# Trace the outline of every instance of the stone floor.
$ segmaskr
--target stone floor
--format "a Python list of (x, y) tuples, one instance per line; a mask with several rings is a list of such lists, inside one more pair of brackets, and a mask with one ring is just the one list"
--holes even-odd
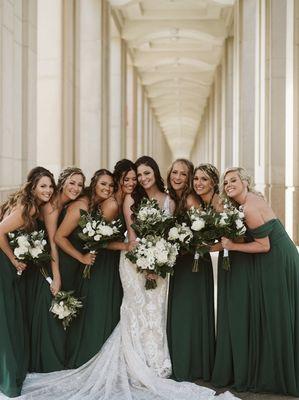
[(299, 398), (299, 397), (286, 396), (282, 395), (266, 394), (261, 394), (246, 392), (241, 393), (233, 391), (228, 388), (224, 388), (220, 390), (214, 388), (213, 386), (206, 382), (200, 381), (195, 382), (202, 386), (208, 387), (214, 390), (216, 390), (217, 394), (219, 394), (225, 392), (226, 390), (230, 391), (236, 396), (241, 399), (252, 400), (298, 400)]

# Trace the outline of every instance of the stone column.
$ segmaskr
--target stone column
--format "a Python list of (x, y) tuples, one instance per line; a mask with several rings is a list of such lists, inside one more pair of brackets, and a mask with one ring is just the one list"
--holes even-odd
[(36, 59), (37, 49), (36, 45), (37, 35), (37, 7), (36, 0), (21, 1), (1, 0), (0, 5), (0, 199), (6, 198), (7, 193), (17, 187), (24, 179), (29, 169), (36, 164)]
[(62, 151), (62, 95), (63, 91), (62, 78), (62, 23), (63, 11), (62, 2), (58, 0), (44, 0), (39, 2), (38, 13), (38, 69), (37, 92), (37, 163), (49, 168), (57, 177), (61, 169)]
[(144, 137), (143, 133), (144, 113), (144, 95), (143, 88), (141, 84), (140, 80), (138, 77), (137, 84), (137, 134), (136, 141), (137, 139), (136, 157), (140, 157), (143, 153), (143, 145)]
[[(92, 175), (96, 169), (107, 166), (107, 138), (109, 125), (106, 119), (104, 123), (102, 117), (105, 113), (105, 118), (109, 118), (109, 75), (107, 67), (107, 49), (103, 50), (104, 44), (107, 39), (109, 44), (109, 29), (106, 25), (103, 27), (102, 22), (109, 24), (109, 11), (105, 8), (109, 6), (104, 1), (92, 0), (87, 0), (83, 2), (79, 1), (76, 2), (76, 31), (77, 35), (76, 46), (76, 126), (76, 159), (88, 177)], [(102, 63), (106, 65), (102, 68)], [(101, 135), (101, 127), (103, 130)]]
[(127, 86), (126, 101), (127, 109), (126, 144), (126, 153), (128, 158), (132, 160), (136, 158), (136, 129), (137, 121), (136, 117), (137, 99), (136, 100), (137, 94), (137, 75), (134, 65), (133, 67), (129, 54), (127, 57)]

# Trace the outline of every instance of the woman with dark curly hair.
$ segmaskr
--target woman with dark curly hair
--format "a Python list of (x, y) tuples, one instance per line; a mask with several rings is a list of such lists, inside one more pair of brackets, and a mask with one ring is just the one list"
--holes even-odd
[(40, 217), (42, 205), (50, 201), (56, 187), (53, 175), (46, 168), (36, 167), (29, 172), (27, 180), (21, 189), (12, 195), (0, 208), (0, 305), (0, 390), (7, 396), (14, 397), (20, 394), (23, 382), (28, 368), (29, 356), (29, 349), (27, 325), (26, 320), (29, 319), (27, 303), (31, 299), (27, 299), (26, 294), (30, 294), (30, 290), (26, 290), (28, 283), (28, 274), (32, 273), (35, 268), (28, 268), (25, 263), (17, 260), (7, 238), (9, 232), (21, 230), (31, 232), (38, 229), (38, 218)]
[[(168, 317), (168, 343), (172, 361), (173, 377), (180, 381), (191, 381), (199, 379), (210, 380), (214, 359), (215, 340), (214, 327), (214, 304), (213, 275), (211, 259), (208, 254), (197, 272), (192, 272), (192, 267), (194, 260), (194, 254), (180, 254), (174, 267), (174, 274), (171, 278), (170, 283)], [(175, 213), (179, 221), (185, 221), (186, 213), (191, 207), (200, 208), (200, 203), (193, 190), (193, 164), (185, 159), (177, 159), (170, 167), (167, 178), (167, 185), (169, 193), (175, 204)]]

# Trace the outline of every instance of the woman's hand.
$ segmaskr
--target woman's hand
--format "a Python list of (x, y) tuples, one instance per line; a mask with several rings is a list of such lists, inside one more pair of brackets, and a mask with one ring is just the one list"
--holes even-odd
[(126, 251), (130, 251), (134, 249), (138, 244), (138, 242), (136, 241), (131, 241), (127, 243), (126, 244)]
[(50, 290), (53, 296), (57, 296), (55, 295), (60, 291), (61, 287), (61, 281), (60, 277), (53, 277), (53, 280), (50, 286)]
[(156, 280), (159, 276), (157, 274), (153, 273), (147, 273), (146, 278), (146, 279), (151, 280)]
[(221, 242), (223, 249), (232, 250), (234, 250), (234, 247), (235, 245), (233, 241), (225, 237), (222, 237), (221, 240)]
[(95, 261), (96, 257), (96, 254), (94, 253), (89, 253), (82, 255), (82, 256), (80, 260), (81, 263), (85, 265), (93, 265)]
[(14, 266), (16, 269), (16, 270), (21, 272), (25, 270), (27, 267), (27, 265), (23, 262), (20, 261), (16, 259), (14, 259), (11, 261)]

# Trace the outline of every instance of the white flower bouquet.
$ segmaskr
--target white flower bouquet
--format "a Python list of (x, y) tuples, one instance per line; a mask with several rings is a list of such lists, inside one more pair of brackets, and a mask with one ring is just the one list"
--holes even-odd
[(126, 257), (137, 266), (137, 271), (144, 273), (146, 278), (145, 287), (147, 289), (154, 289), (158, 286), (156, 280), (147, 278), (147, 274), (153, 273), (165, 278), (168, 273), (172, 274), (174, 265), (178, 254), (179, 246), (177, 243), (172, 243), (159, 236), (147, 236), (146, 238), (142, 238), (134, 249), (126, 253)]
[[(224, 202), (224, 208), (223, 212), (219, 213), (217, 218), (215, 222), (218, 232), (218, 237), (224, 236), (232, 240), (243, 237), (246, 231), (246, 227), (244, 223), (244, 214), (241, 206), (238, 208), (228, 201)], [(228, 250), (224, 249), (222, 268), (228, 271), (230, 270), (229, 254)]]
[(157, 200), (153, 199), (143, 198), (139, 206), (134, 213), (134, 223), (131, 225), (138, 237), (145, 237), (148, 235), (155, 235), (164, 236), (165, 232), (167, 232), (174, 221), (174, 218), (165, 210), (160, 210)]
[[(119, 219), (108, 222), (106, 221), (100, 212), (95, 213), (91, 214), (87, 211), (80, 209), (80, 218), (78, 223), (79, 227), (78, 237), (84, 242), (84, 248), (89, 250), (92, 253), (96, 254), (99, 249), (106, 247), (109, 242), (113, 241), (120, 240), (123, 235), (123, 226), (121, 220)], [(83, 271), (83, 278), (90, 278), (91, 265), (86, 265)]]
[[(59, 291), (53, 299), (51, 304), (50, 311), (55, 317), (62, 321), (63, 328), (66, 330), (70, 323), (78, 314), (79, 309), (83, 307), (82, 302), (72, 295), (73, 291), (66, 292), (64, 291)], [(46, 277), (50, 279), (50, 277)]]
[(177, 243), (181, 249), (188, 251), (190, 247), (191, 241), (193, 238), (193, 234), (191, 228), (187, 225), (186, 221), (181, 223), (177, 223), (171, 228), (170, 229), (168, 233), (168, 240), (173, 243)]
[(210, 246), (214, 244), (216, 239), (220, 236), (216, 227), (215, 222), (217, 218), (218, 213), (211, 207), (204, 211), (198, 208), (193, 207), (188, 210), (187, 215), (189, 219), (190, 228), (192, 232), (193, 236), (191, 243), (191, 247), (193, 247), (195, 252), (194, 257), (193, 269), (191, 270), (194, 272), (199, 272), (199, 259), (204, 258), (205, 254), (209, 252)]
[[(39, 230), (28, 233), (21, 231), (12, 232), (8, 233), (9, 243), (13, 250), (15, 256), (17, 260), (22, 261), (28, 264), (34, 265), (41, 266), (50, 262), (51, 260), (51, 256), (49, 252), (47, 240), (45, 238), (45, 230)], [(21, 276), (23, 271), (17, 271), (17, 274)]]

